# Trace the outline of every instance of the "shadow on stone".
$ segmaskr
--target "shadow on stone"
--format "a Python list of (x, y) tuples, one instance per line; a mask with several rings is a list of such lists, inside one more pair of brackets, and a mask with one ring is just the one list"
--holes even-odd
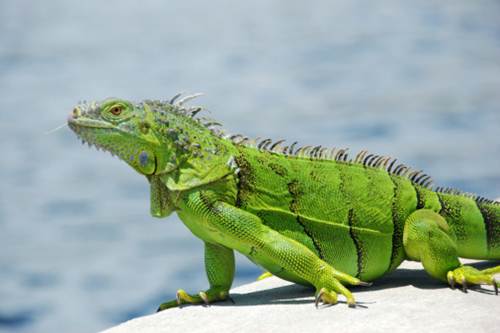
[(264, 290), (241, 294), (233, 294), (231, 295), (235, 303), (227, 302), (221, 303), (218, 305), (239, 306), (269, 305), (278, 304), (300, 304), (311, 303), (314, 292), (313, 288), (299, 285), (294, 284), (285, 286)]
[[(314, 289), (310, 287), (293, 284), (291, 285), (241, 294), (236, 293), (231, 295), (235, 303), (229, 301), (220, 303), (215, 303), (216, 306), (247, 306), (262, 305), (285, 304), (299, 304), (314, 303)], [(428, 275), (423, 269), (420, 270), (401, 268), (384, 277), (374, 281), (373, 285), (369, 287), (353, 286), (348, 288), (354, 293), (360, 293), (392, 288), (411, 286), (421, 289), (436, 289), (449, 288), (449, 286), (441, 281), (435, 279)], [(471, 266), (481, 270), (499, 265), (499, 261), (485, 261), (471, 264)], [(476, 292), (484, 293), (494, 295), (494, 291), (475, 286), (470, 286), (469, 290)], [(366, 307), (363, 302), (359, 302), (360, 307)], [(340, 300), (339, 303), (344, 303)]]

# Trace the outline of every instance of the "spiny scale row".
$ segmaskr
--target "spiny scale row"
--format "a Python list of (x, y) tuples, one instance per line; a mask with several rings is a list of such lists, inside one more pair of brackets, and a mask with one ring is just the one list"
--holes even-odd
[[(186, 103), (198, 97), (203, 95), (203, 93), (196, 93), (191, 95), (187, 95), (181, 98), (183, 92), (175, 94), (172, 98), (167, 101), (153, 100), (148, 100), (144, 101), (149, 105), (159, 107), (152, 110), (161, 115), (166, 115), (167, 111), (162, 108), (167, 104), (173, 106), (173, 111), (182, 114), (191, 118), (194, 118), (199, 112), (203, 110), (202, 106), (197, 106), (185, 107)], [(219, 137), (224, 137), (224, 132), (222, 129), (222, 124), (211, 118), (205, 117), (197, 118), (195, 120), (202, 125), (207, 128), (215, 135)]]
[(294, 142), (288, 146), (280, 146), (285, 140), (279, 140), (274, 142), (270, 139), (259, 139), (252, 140), (239, 134), (235, 134), (226, 137), (236, 144), (254, 147), (262, 151), (266, 151), (296, 157), (304, 157), (319, 160), (332, 160), (354, 164), (359, 164), (368, 167), (377, 168), (381, 168), (392, 174), (408, 178), (415, 184), (431, 189), (432, 178), (421, 170), (415, 170), (401, 163), (396, 165), (397, 159), (383, 155), (370, 154), (365, 150), (360, 151), (354, 159), (348, 157), (348, 148), (344, 149), (331, 148), (320, 146), (301, 146), (296, 148), (298, 142)]
[[(153, 100), (149, 100), (143, 101), (152, 106), (156, 106), (161, 107), (165, 106), (165, 104), (170, 104), (168, 105), (174, 106), (174, 111), (179, 112), (183, 114), (192, 118), (196, 116), (199, 112), (203, 110), (203, 108), (199, 106), (185, 107), (184, 104), (198, 97), (203, 95), (203, 93), (196, 93), (191, 95), (187, 95), (181, 98), (183, 93), (179, 93), (175, 95), (168, 101)], [(161, 113), (166, 111), (159, 109), (154, 109), (153, 111)]]
[[(215, 135), (219, 137), (231, 140), (234, 144), (247, 146), (256, 148), (260, 150), (289, 156), (310, 158), (320, 160), (332, 160), (354, 164), (359, 164), (368, 167), (385, 169), (389, 174), (397, 175), (409, 179), (412, 183), (435, 191), (435, 192), (462, 195), (474, 199), (477, 203), (484, 204), (496, 204), (500, 205), (500, 202), (451, 188), (439, 187), (433, 189), (432, 185), (433, 181), (432, 178), (421, 170), (416, 170), (409, 167), (402, 163), (396, 164), (397, 159), (384, 155), (370, 154), (365, 150), (360, 151), (354, 159), (348, 157), (348, 148), (336, 149), (335, 147), (331, 148), (320, 146), (299, 146), (297, 149), (298, 142), (296, 141), (286, 147), (281, 145), (287, 140), (281, 139), (273, 142), (273, 140), (268, 138), (260, 140), (260, 138), (252, 139), (241, 134), (225, 135), (221, 128), (221, 124), (212, 119), (203, 117), (196, 120), (201, 124), (207, 128)], [(186, 96), (181, 99), (182, 93), (178, 93), (168, 101), (169, 104), (175, 106), (177, 110), (192, 118), (203, 109), (200, 106), (188, 108), (183, 107), (185, 103), (201, 95), (200, 93)]]
[(360, 151), (354, 159), (348, 157), (348, 148), (344, 149), (329, 148), (320, 146), (303, 146), (296, 148), (298, 142), (294, 142), (289, 146), (282, 147), (281, 144), (286, 140), (279, 140), (274, 142), (270, 139), (258, 139), (252, 140), (239, 134), (226, 137), (236, 144), (254, 147), (262, 151), (267, 151), (288, 156), (305, 157), (320, 160), (332, 160), (354, 164), (359, 164), (368, 167), (385, 169), (389, 174), (397, 175), (409, 179), (412, 183), (437, 192), (464, 196), (472, 199), (481, 204), (493, 204), (500, 205), (500, 202), (451, 188), (439, 187), (433, 189), (431, 176), (425, 173), (421, 170), (416, 170), (409, 167), (402, 163), (397, 164), (397, 159), (384, 155), (370, 154), (365, 150)]
[(437, 187), (437, 188), (433, 190), (438, 193), (450, 194), (455, 195), (459, 195), (464, 196), (470, 198), (474, 200), (479, 204), (489, 204), (500, 205), (500, 202), (493, 200), (471, 193), (461, 191), (453, 188), (447, 187)]

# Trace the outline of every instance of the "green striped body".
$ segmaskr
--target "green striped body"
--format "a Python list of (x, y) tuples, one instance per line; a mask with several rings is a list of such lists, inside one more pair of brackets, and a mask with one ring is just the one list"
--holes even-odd
[(400, 164), (390, 157), (359, 152), (355, 158), (349, 159), (345, 149), (335, 150), (320, 146), (295, 148), (296, 143), (283, 147), (284, 140), (273, 142), (268, 138), (256, 143), (241, 135), (225, 135), (215, 127), (218, 123), (208, 118), (194, 118), (201, 108), (187, 108), (182, 105), (197, 95), (180, 98), (178, 94), (169, 101), (143, 101), (139, 103), (115, 99), (76, 105), (68, 120), (68, 126), (84, 141), (115, 154), (149, 180), (151, 191), (151, 215), (164, 218), (175, 211), (189, 229), (205, 243), (205, 265), (210, 288), (195, 296), (178, 289), (176, 300), (161, 304), (160, 310), (186, 303), (207, 303), (227, 299), (234, 275), (234, 250), (242, 253), (274, 275), (299, 283), (316, 287), (316, 303), (336, 304), (338, 294), (342, 294), (349, 306), (356, 306), (355, 299), (345, 285), (363, 285), (393, 270), (405, 259), (420, 261), (430, 275), (451, 285), (460, 284), (465, 290), (468, 284), (488, 284), (494, 286), (497, 293), (500, 285), (492, 275), (500, 272), (500, 266), (482, 271), (460, 263), (458, 256), (480, 259), (500, 259), (500, 204), (483, 198), (460, 193), (449, 189), (432, 191), (430, 185), (432, 181), (428, 175)]
[[(499, 219), (497, 206), (491, 209), (491, 223), (494, 227), (488, 239), (487, 228), (483, 215), (473, 199), (462, 196), (436, 193), (414, 184), (406, 178), (390, 174), (384, 170), (356, 164), (327, 160), (313, 160), (305, 158), (288, 157), (245, 147), (239, 147), (239, 155), (235, 158), (240, 170), (236, 205), (241, 208), (258, 216), (264, 224), (284, 235), (301, 243), (335, 268), (364, 280), (373, 280), (394, 269), (405, 259), (402, 238), (404, 224), (408, 216), (419, 208), (431, 208), (446, 218), (457, 236), (460, 256), (472, 258), (485, 258), (498, 257), (498, 243), (492, 243), (492, 251), (488, 252), (487, 239), (498, 240)], [(284, 271), (283, 277), (294, 280)], [(249, 258), (260, 264), (258, 258)], [(272, 272), (279, 276), (281, 272)]]

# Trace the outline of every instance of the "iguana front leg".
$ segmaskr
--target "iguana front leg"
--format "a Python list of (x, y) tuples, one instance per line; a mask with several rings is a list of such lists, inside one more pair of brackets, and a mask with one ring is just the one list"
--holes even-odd
[(194, 233), (203, 234), (210, 230), (210, 236), (220, 243), (229, 248), (235, 249), (243, 254), (251, 257), (265, 266), (277, 268), (313, 285), (316, 289), (316, 304), (320, 301), (331, 304), (337, 303), (337, 293), (344, 295), (349, 305), (354, 306), (356, 301), (348, 289), (342, 284), (361, 285), (369, 285), (360, 280), (337, 270), (321, 259), (305, 246), (294, 240), (284, 236), (263, 224), (259, 217), (218, 199), (207, 193), (201, 192), (193, 192), (189, 197), (179, 211), (179, 216)]
[(232, 284), (234, 273), (235, 264), (234, 257), (234, 251), (221, 245), (205, 242), (205, 268), (209, 283), (209, 289), (205, 291), (201, 291), (196, 295), (190, 295), (181, 289), (177, 291), (175, 300), (163, 303), (159, 306), (158, 311), (178, 306), (182, 304), (199, 304), (203, 303), (208, 304), (217, 301), (225, 300), (229, 298), (229, 290)]

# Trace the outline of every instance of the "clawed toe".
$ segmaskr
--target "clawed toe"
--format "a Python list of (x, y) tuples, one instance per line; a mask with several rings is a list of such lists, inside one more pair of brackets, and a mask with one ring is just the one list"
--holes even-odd
[(364, 286), (368, 287), (373, 285), (373, 283), (371, 282), (367, 282), (361, 281), (356, 285)]
[(447, 280), (451, 288), (451, 289), (455, 289), (455, 279), (453, 275), (453, 272), (451, 271), (449, 271), (447, 275)]
[(209, 306), (210, 304), (209, 305), (209, 300), (207, 294), (204, 292), (199, 292), (199, 295), (200, 297), (203, 301), (205, 306)]
[(319, 309), (319, 305), (320, 301), (324, 303), (325, 304), (336, 304), (338, 301), (338, 297), (336, 292), (335, 291), (331, 291), (326, 288), (321, 288), (317, 294), (316, 293), (315, 302), (315, 307)]
[(212, 302), (221, 301), (228, 299), (234, 303), (234, 301), (230, 298), (228, 290), (217, 288), (213, 288), (206, 291), (202, 291), (197, 294), (191, 295), (181, 289), (176, 292), (176, 296), (175, 300), (164, 303), (161, 304), (156, 312), (175, 307), (179, 307), (185, 304), (202, 304), (208, 307)]
[(320, 300), (321, 300), (323, 293), (324, 295), (325, 289), (326, 288), (322, 288), (319, 292), (320, 293), (317, 293), (315, 300), (315, 307), (318, 308)]
[(498, 295), (498, 290), (499, 284), (493, 275), (494, 273), (492, 269), (480, 271), (470, 266), (462, 266), (458, 268), (448, 272), (446, 276), (448, 283), (452, 289), (455, 289), (456, 285), (457, 284), (461, 285), (461, 289), (466, 294), (471, 285), (489, 285), (493, 286), (496, 295)]
[(157, 312), (158, 312), (171, 308), (179, 306), (179, 302), (178, 304), (177, 300), (172, 300), (174, 301), (171, 301), (163, 303), (158, 307)]
[(467, 293), (467, 281), (465, 277), (463, 277), (461, 281), (462, 289), (463, 292), (466, 293)]

